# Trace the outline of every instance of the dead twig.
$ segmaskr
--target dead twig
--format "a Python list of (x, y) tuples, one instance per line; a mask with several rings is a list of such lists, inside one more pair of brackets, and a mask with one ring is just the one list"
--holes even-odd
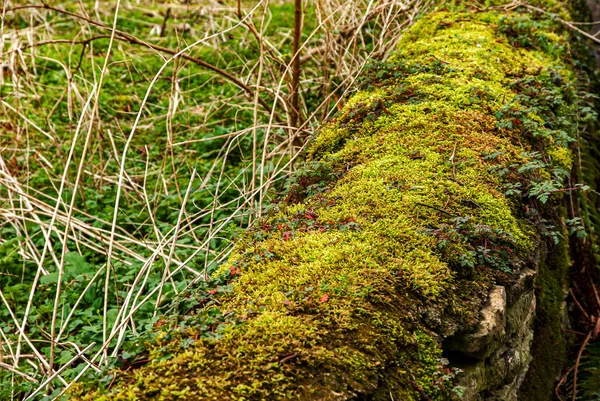
[(168, 8), (167, 10), (160, 29), (160, 37), (164, 37), (165, 35), (167, 23), (171, 15), (171, 8)]
[(286, 356), (279, 361), (279, 364), (280, 366), (293, 359), (297, 358), (300, 354), (299, 353), (296, 353)]
[(555, 387), (554, 392), (556, 396), (556, 398), (560, 401), (564, 401), (564, 398), (559, 394), (559, 390), (562, 386), (566, 380), (568, 376), (573, 369), (573, 367), (570, 367), (561, 377), (561, 378)]
[(300, 51), (300, 42), (302, 30), (302, 0), (295, 0), (294, 11), (294, 25), (293, 44), (292, 73), (291, 96), (290, 107), (291, 105), (290, 115), (291, 125), (293, 128), (297, 128), (300, 122), (299, 97), (299, 86), (301, 66)]
[(574, 301), (576, 305), (582, 314), (585, 316), (586, 320), (590, 321), (590, 317), (588, 314), (581, 305), (575, 295), (572, 289), (573, 288), (569, 288), (569, 293)]
[(597, 290), (589, 271), (587, 271), (587, 275), (591, 286), (593, 291), (595, 301), (599, 311), (600, 309), (600, 297)]
[(583, 343), (579, 350), (578, 354), (574, 368), (574, 372), (572, 396), (572, 401), (576, 401), (577, 387), (577, 381), (578, 369), (580, 364), (580, 360), (583, 352), (589, 341), (592, 335), (591, 331), (587, 334), (586, 338)]
[(0, 363), (0, 369), (4, 369), (11, 372), (12, 373), (20, 376), (34, 383), (38, 383), (40, 382), (36, 379), (16, 369), (12, 366), (8, 364), (1, 362)]

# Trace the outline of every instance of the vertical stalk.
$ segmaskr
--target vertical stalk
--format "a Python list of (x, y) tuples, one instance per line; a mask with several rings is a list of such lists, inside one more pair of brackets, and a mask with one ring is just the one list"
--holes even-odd
[(294, 128), (298, 128), (300, 122), (299, 93), (298, 94), (300, 75), (300, 53), (299, 55), (302, 26), (302, 0), (295, 0), (294, 11), (294, 23), (293, 46), (292, 73), (292, 80), (291, 97), (290, 101), (291, 105), (290, 115), (291, 119), (291, 126)]

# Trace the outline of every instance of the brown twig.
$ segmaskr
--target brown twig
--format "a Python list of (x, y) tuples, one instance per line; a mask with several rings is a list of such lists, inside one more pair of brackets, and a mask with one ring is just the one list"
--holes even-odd
[(237, 16), (241, 21), (242, 17), (242, 13), (241, 8), (242, 10), (241, 4), (241, 0), (238, 0), (237, 3)]
[(577, 392), (577, 378), (580, 361), (582, 354), (590, 339), (592, 334), (591, 330), (587, 335), (579, 351), (574, 369), (573, 387), (572, 396), (572, 401), (575, 401)]
[(164, 37), (165, 35), (167, 23), (171, 15), (171, 8), (168, 8), (167, 10), (160, 29), (160, 37)]
[(432, 54), (432, 57), (437, 61), (444, 65), (450, 65), (451, 63), (442, 59), (441, 59), (438, 57)]
[(563, 329), (564, 332), (568, 333), (572, 333), (578, 335), (584, 336), (587, 334), (585, 333), (574, 330), (567, 329)]
[(81, 41), (81, 44), (83, 44), (78, 63), (74, 71), (78, 71), (80, 68), (83, 61), (85, 51), (88, 45), (93, 41), (97, 39), (106, 38), (110, 38), (110, 35), (99, 35), (83, 41)]
[(587, 271), (587, 275), (591, 286), (593, 291), (594, 297), (595, 300), (598, 308), (600, 311), (600, 298), (597, 290), (593, 280), (589, 272), (590, 271)]
[(573, 370), (573, 367), (571, 367), (564, 373), (559, 381), (555, 387), (554, 391), (557, 399), (560, 401), (564, 401), (564, 399), (561, 395), (560, 397), (559, 390), (562, 385), (563, 385), (571, 371)]
[(279, 365), (282, 365), (291, 360), (299, 356), (300, 355), (299, 353), (296, 353), (289, 355), (285, 357), (279, 361)]
[(5, 54), (8, 54), (16, 52), (20, 50), (26, 50), (31, 48), (43, 46), (53, 44), (69, 44), (74, 45), (81, 44), (85, 44), (94, 40), (99, 39), (106, 38), (110, 38), (110, 35), (99, 35), (88, 39), (82, 40), (57, 39), (54, 40), (42, 41), (34, 43), (5, 52)]
[(569, 292), (576, 305), (584, 316), (585, 316), (586, 320), (590, 321), (590, 317), (588, 314), (581, 305), (575, 295), (572, 289), (570, 288), (569, 287)]
[(83, 45), (82, 52), (81, 50), (79, 61), (74, 71), (79, 70), (83, 59), (83, 55), (88, 44), (93, 41), (100, 39), (109, 39), (112, 35), (98, 35), (87, 39), (81, 40), (58, 39), (38, 42), (34, 43), (12, 50), (6, 52), (5, 54), (8, 54), (33, 48), (38, 47), (54, 44), (70, 44), (71, 46), (80, 44)]
[(299, 126), (300, 119), (299, 96), (298, 92), (299, 88), (300, 73), (301, 69), (300, 44), (302, 29), (302, 0), (295, 0), (294, 7), (294, 23), (293, 46), (292, 73), (291, 96), (290, 106), (291, 106), (290, 114), (291, 126), (295, 128)]

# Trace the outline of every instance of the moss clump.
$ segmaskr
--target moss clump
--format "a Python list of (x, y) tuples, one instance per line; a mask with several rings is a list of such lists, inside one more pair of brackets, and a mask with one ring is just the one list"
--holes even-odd
[[(568, 126), (548, 126), (566, 119), (566, 101), (548, 108), (539, 100), (550, 92), (563, 96), (570, 72), (563, 67), (553, 81), (548, 66), (560, 66), (556, 48), (564, 45), (558, 35), (544, 34), (544, 45), (519, 46), (527, 30), (508, 30), (505, 26), (518, 17), (518, 24), (533, 23), (528, 17), (487, 13), (435, 13), (408, 31), (389, 61), (364, 75), (363, 88), (317, 136), (310, 151), (313, 163), (295, 177), (286, 196), (245, 235), (219, 273), (230, 275), (231, 286), (205, 314), (216, 308), (235, 319), (217, 324), (218, 338), (199, 338), (167, 359), (164, 352), (185, 337), (196, 338), (193, 327), (179, 330), (179, 336), (161, 337), (149, 355), (154, 362), (134, 371), (120, 373), (118, 381), (108, 393), (96, 392), (80, 398), (107, 399), (300, 399), (338, 400), (365, 397), (411, 400), (448, 398), (451, 392), (439, 346), (440, 334), (472, 329), (492, 284), (510, 282), (513, 273), (528, 263), (533, 250), (534, 226), (526, 220), (522, 196), (547, 201), (560, 184), (570, 159)], [(437, 322), (423, 318), (426, 314), (442, 316)]]

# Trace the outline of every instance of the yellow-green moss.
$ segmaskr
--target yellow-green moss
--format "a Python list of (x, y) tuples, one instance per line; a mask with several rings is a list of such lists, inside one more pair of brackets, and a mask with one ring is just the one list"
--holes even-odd
[[(303, 178), (281, 202), (242, 239), (220, 273), (238, 269), (231, 291), (220, 297), (217, 308), (236, 317), (238, 323), (222, 324), (219, 339), (197, 340), (188, 349), (130, 372), (122, 372), (108, 395), (89, 394), (83, 399), (257, 399), (339, 400), (371, 395), (406, 400), (447, 398), (453, 384), (438, 380), (443, 369), (438, 334), (454, 327), (473, 328), (489, 289), (498, 277), (505, 279), (531, 258), (535, 228), (522, 217), (526, 211), (519, 198), (506, 196), (506, 183), (549, 178), (557, 165), (567, 169), (572, 159), (568, 150), (557, 145), (548, 155), (556, 164), (545, 164), (521, 177), (518, 169), (535, 159), (528, 154), (542, 145), (557, 142), (551, 136), (538, 142), (521, 127), (502, 127), (499, 111), (517, 97), (519, 91), (510, 83), (517, 79), (538, 78), (548, 67), (560, 64), (554, 53), (535, 48), (517, 48), (499, 28), (504, 14), (492, 13), (436, 13), (424, 19), (408, 31), (387, 63), (398, 75), (394, 78), (365, 84), (365, 89), (350, 99), (339, 115), (321, 129), (308, 154), (336, 174), (337, 180)], [(440, 327), (425, 322), (422, 315), (432, 311), (442, 317)], [(522, 98), (512, 103), (510, 112), (524, 109)], [(166, 340), (152, 351), (151, 358), (159, 357)], [(530, 114), (530, 121), (544, 124), (543, 116)], [(549, 41), (562, 41), (559, 35), (547, 35)]]

